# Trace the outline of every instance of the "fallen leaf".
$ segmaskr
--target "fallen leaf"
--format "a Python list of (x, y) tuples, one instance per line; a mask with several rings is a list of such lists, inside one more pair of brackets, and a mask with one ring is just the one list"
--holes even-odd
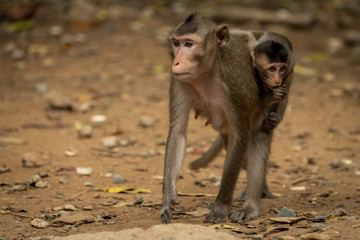
[(232, 230), (241, 231), (241, 229), (237, 227), (231, 225), (221, 224), (213, 224), (215, 225), (211, 225), (208, 227), (215, 229), (228, 229)]
[(300, 236), (302, 240), (303, 239), (318, 240), (325, 240), (330, 239), (329, 235), (321, 233), (306, 233), (308, 234), (303, 234)]
[(130, 194), (147, 193), (152, 193), (152, 191), (147, 189), (141, 188), (137, 189), (129, 187), (107, 187), (103, 188), (94, 188), (95, 191), (102, 191), (112, 193), (126, 193)]
[(265, 237), (266, 236), (270, 234), (278, 232), (290, 230), (289, 229), (288, 227), (280, 226), (270, 226), (266, 231), (263, 236)]
[(302, 221), (307, 219), (304, 217), (280, 217), (276, 218), (268, 218), (264, 220), (269, 220), (276, 223), (293, 224)]
[(124, 207), (133, 205), (133, 202), (120, 202), (114, 205), (112, 206), (115, 208)]
[(178, 196), (191, 197), (212, 197), (216, 196), (215, 194), (199, 193), (187, 193), (189, 194), (182, 193), (178, 193)]

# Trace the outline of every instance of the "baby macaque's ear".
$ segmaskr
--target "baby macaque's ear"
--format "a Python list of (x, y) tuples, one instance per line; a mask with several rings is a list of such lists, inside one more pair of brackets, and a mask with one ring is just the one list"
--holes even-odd
[(250, 55), (252, 60), (253, 65), (255, 68), (255, 58), (254, 51), (250, 51)]

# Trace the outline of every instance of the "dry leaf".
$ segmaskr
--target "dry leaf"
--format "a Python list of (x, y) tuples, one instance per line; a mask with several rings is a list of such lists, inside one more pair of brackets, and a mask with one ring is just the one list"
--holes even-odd
[(126, 193), (130, 194), (147, 193), (152, 193), (152, 191), (147, 189), (141, 188), (137, 189), (129, 187), (107, 187), (103, 188), (94, 188), (95, 191), (102, 191), (112, 193)]
[(265, 220), (269, 220), (276, 223), (293, 224), (302, 221), (307, 219), (304, 217), (280, 217), (276, 218), (269, 218)]
[(178, 193), (178, 196), (193, 197), (212, 197), (216, 196), (215, 194), (199, 193), (190, 193), (186, 194), (182, 193)]
[(133, 202), (120, 202), (114, 205), (112, 206), (115, 208), (124, 207), (133, 205)]
[(280, 226), (270, 226), (266, 231), (263, 236), (265, 237), (266, 236), (273, 233), (283, 231), (288, 231), (289, 229), (288, 227)]
[(301, 235), (301, 239), (319, 240), (325, 240), (330, 239), (329, 235), (321, 233), (306, 233), (308, 234), (303, 234)]
[(223, 224), (214, 224), (216, 225), (211, 225), (208, 227), (215, 229), (228, 229), (232, 230), (241, 231), (241, 229), (237, 227), (229, 225)]

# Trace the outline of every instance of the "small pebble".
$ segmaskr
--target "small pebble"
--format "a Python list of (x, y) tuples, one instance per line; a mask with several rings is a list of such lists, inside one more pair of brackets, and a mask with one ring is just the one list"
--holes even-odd
[(39, 164), (37, 163), (37, 159), (35, 155), (32, 153), (25, 153), (22, 158), (22, 161), (23, 167), (28, 168), (39, 167)]
[(90, 182), (84, 182), (83, 185), (87, 187), (91, 187), (94, 185)]
[(16, 50), (12, 51), (11, 58), (14, 60), (20, 60), (24, 58), (25, 56), (25, 52), (23, 50), (19, 49), (14, 49)]
[(348, 214), (346, 210), (342, 208), (338, 208), (334, 210), (334, 216), (344, 216)]
[(48, 186), (48, 183), (45, 181), (39, 180), (41, 181), (37, 181), (35, 184), (35, 187), (38, 188), (44, 188)]
[(67, 178), (68, 177), (64, 176), (62, 177), (57, 181), (61, 184), (66, 184), (67, 182)]
[(96, 123), (105, 122), (107, 119), (108, 118), (104, 115), (95, 115), (91, 117), (91, 121)]
[(65, 151), (65, 155), (68, 157), (73, 157), (77, 155), (77, 151), (72, 147), (70, 147)]
[(92, 173), (92, 168), (90, 167), (77, 167), (76, 169), (76, 173), (79, 175), (91, 175)]
[(140, 197), (140, 198), (134, 201), (133, 205), (141, 205), (144, 201), (143, 197)]
[(93, 135), (92, 134), (93, 129), (91, 125), (82, 125), (80, 131), (79, 129), (78, 134), (79, 138), (89, 138)]
[(153, 126), (155, 122), (155, 118), (154, 118), (147, 116), (142, 116), (140, 119), (139, 124), (141, 127), (145, 127), (146, 128), (151, 127)]
[(304, 186), (299, 186), (295, 187), (291, 187), (291, 190), (294, 191), (302, 191), (306, 190), (306, 187)]
[(31, 225), (36, 228), (43, 229), (47, 228), (49, 225), (50, 224), (46, 221), (39, 218), (36, 218), (31, 221)]
[(114, 184), (124, 183), (124, 179), (118, 174), (117, 174), (113, 176), (113, 180)]
[(319, 229), (323, 229), (327, 226), (325, 224), (319, 223), (315, 223), (310, 226), (312, 228)]
[(64, 30), (62, 26), (56, 25), (54, 25), (50, 27), (48, 32), (49, 34), (50, 35), (56, 37), (61, 36), (59, 35), (63, 34)]
[(70, 204), (66, 204), (62, 207), (65, 207), (62, 209), (72, 211), (76, 211), (76, 207)]
[(41, 177), (37, 174), (33, 175), (29, 180), (28, 178), (27, 184), (30, 185), (35, 185), (36, 183), (37, 182), (41, 180)]
[(94, 210), (93, 209), (93, 207), (89, 205), (86, 206), (85, 207), (84, 205), (83, 210), (88, 211)]
[(39, 83), (35, 84), (35, 91), (38, 93), (46, 93), (48, 90), (48, 85), (44, 83)]
[(297, 213), (293, 210), (285, 207), (283, 207), (280, 211), (276, 217), (298, 217)]
[(108, 226), (110, 225), (114, 225), (117, 223), (113, 221), (110, 221), (108, 222), (103, 223)]
[(111, 148), (116, 147), (118, 145), (118, 141), (116, 137), (114, 136), (109, 136), (111, 137), (106, 137), (102, 139), (101, 138), (101, 142), (104, 147)]
[(107, 173), (104, 175), (107, 179), (108, 178), (112, 177), (112, 173)]
[(331, 218), (331, 216), (333, 215), (329, 214), (325, 216), (315, 216), (314, 219), (320, 221), (325, 221), (330, 218)]

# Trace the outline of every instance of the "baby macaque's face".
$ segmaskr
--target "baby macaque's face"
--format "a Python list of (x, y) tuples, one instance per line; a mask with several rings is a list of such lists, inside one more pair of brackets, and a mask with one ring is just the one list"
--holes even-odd
[(259, 71), (262, 81), (266, 83), (270, 88), (274, 88), (282, 86), (284, 78), (288, 68), (288, 66), (286, 63), (280, 62), (271, 63), (266, 55), (260, 55), (255, 57), (252, 53), (253, 64), (255, 68)]

